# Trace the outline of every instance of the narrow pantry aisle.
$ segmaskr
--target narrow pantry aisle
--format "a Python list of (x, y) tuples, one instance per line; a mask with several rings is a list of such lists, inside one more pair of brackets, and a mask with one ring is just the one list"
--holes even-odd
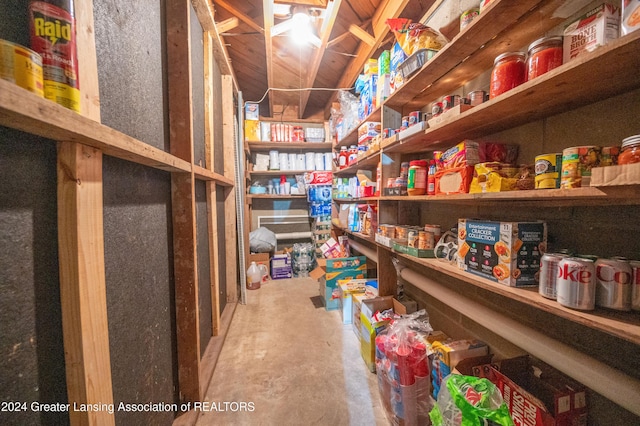
[(253, 402), (254, 411), (214, 411), (200, 414), (197, 425), (244, 424), (366, 425), (387, 424), (379, 398), (376, 375), (368, 371), (360, 355), (359, 343), (350, 325), (343, 325), (338, 311), (329, 312), (313, 303), (319, 299), (317, 281), (310, 278), (270, 281), (257, 290), (248, 292), (248, 303), (237, 308), (205, 398), (208, 402)]

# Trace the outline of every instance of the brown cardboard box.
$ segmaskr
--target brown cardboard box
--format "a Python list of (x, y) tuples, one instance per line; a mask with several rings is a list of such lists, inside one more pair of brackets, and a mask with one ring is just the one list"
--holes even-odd
[(592, 168), (592, 174), (590, 184), (592, 186), (608, 186), (627, 185), (640, 184), (640, 162), (631, 164)]
[(264, 264), (268, 266), (271, 255), (271, 254), (267, 252), (268, 253), (250, 253), (249, 258), (249, 262), (256, 262), (256, 264), (260, 263)]

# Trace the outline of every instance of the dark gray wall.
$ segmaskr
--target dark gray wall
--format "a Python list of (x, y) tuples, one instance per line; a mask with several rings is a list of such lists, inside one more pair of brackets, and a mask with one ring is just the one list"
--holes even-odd
[(226, 268), (226, 254), (225, 231), (225, 215), (220, 212), (225, 212), (225, 194), (224, 187), (217, 185), (216, 196), (217, 212), (219, 212), (217, 221), (218, 231), (218, 239), (219, 245), (217, 262), (218, 260), (219, 292), (219, 308), (221, 313), (222, 313), (226, 304), (227, 296), (226, 285), (227, 287)]
[(193, 132), (194, 148), (194, 163), (202, 167), (206, 167), (205, 158), (205, 138), (204, 134), (205, 130), (204, 103), (204, 56), (203, 31), (193, 7), (190, 8), (191, 16), (191, 48), (192, 56), (191, 60), (192, 90)]
[(207, 346), (212, 336), (212, 308), (210, 254), (209, 247), (209, 230), (207, 210), (206, 183), (202, 181), (197, 181), (195, 186), (196, 204), (197, 232), (197, 255), (199, 294), (199, 314), (200, 334), (201, 356), (204, 355)]
[[(104, 189), (105, 264), (107, 288), (107, 301), (114, 402), (137, 403), (177, 402), (177, 367), (176, 340), (174, 328), (175, 314), (172, 250), (171, 182), (169, 173), (105, 156), (103, 169)], [(117, 411), (116, 424), (170, 424), (175, 414), (171, 412), (127, 412)]]
[(94, 15), (102, 123), (155, 147), (168, 151), (168, 110), (166, 104), (166, 53), (165, 44), (166, 36), (164, 10), (165, 1), (143, 0), (134, 2), (123, 0), (95, 0), (94, 5)]
[(212, 69), (213, 81), (212, 87), (213, 93), (213, 117), (214, 127), (213, 131), (214, 135), (214, 171), (222, 175), (224, 174), (224, 162), (227, 161), (233, 162), (235, 158), (224, 158), (223, 132), (222, 109), (222, 86), (220, 78), (220, 71), (218, 65), (214, 62)]

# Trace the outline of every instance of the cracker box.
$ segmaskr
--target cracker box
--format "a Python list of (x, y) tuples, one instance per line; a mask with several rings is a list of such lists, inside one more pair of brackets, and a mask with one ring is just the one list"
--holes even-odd
[(381, 122), (372, 122), (368, 121), (361, 124), (358, 129), (358, 144), (361, 145), (366, 143), (381, 133)]
[(545, 222), (501, 222), (460, 219), (458, 225), (458, 266), (463, 270), (497, 282), (501, 284), (515, 287), (538, 286), (540, 264), (540, 259), (546, 250), (547, 238), (547, 228)]
[(590, 11), (568, 26), (564, 32), (563, 57), (563, 64), (588, 52), (592, 51), (598, 47), (606, 44), (612, 40), (618, 38), (620, 27), (620, 8), (606, 3), (598, 6)]
[(390, 79), (390, 93), (393, 93), (402, 86), (403, 82), (404, 82), (402, 73), (400, 70), (399, 66), (406, 60), (407, 56), (397, 41), (393, 46), (390, 53), (390, 65), (389, 69)]

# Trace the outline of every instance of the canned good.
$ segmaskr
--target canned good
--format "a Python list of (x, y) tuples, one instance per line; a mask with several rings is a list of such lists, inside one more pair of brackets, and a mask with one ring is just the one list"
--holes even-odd
[(424, 230), (428, 233), (432, 234), (434, 238), (434, 248), (436, 243), (437, 244), (441, 236), (441, 230), (440, 225), (427, 224), (424, 226)]
[(560, 188), (560, 173), (562, 165), (562, 153), (552, 153), (548, 154), (542, 154), (535, 157), (535, 189), (545, 189)]
[(451, 109), (460, 103), (460, 96), (458, 95), (448, 95), (443, 98), (442, 101), (443, 108), (443, 112), (445, 112)]
[(632, 260), (630, 264), (632, 271), (632, 296), (631, 309), (635, 311), (640, 311), (640, 261), (636, 261)]
[(556, 284), (557, 301), (563, 306), (574, 309), (581, 310), (591, 310), (595, 309), (595, 299), (596, 287), (595, 266), (593, 260), (574, 257), (568, 257), (560, 260), (558, 264), (558, 272)]
[(477, 90), (470, 92), (467, 96), (469, 100), (469, 104), (473, 106), (476, 106), (482, 104), (485, 100), (486, 96), (486, 92), (481, 90)]
[(6, 80), (15, 84), (36, 94), (41, 97), (44, 97), (44, 90), (42, 60), (41, 56), (34, 51), (20, 45), (1, 39), (0, 40), (0, 79)]
[(435, 117), (439, 116), (443, 111), (443, 103), (441, 102), (437, 102), (433, 104), (432, 109), (432, 116)]
[(626, 261), (615, 259), (599, 259), (595, 262), (596, 272), (596, 305), (602, 307), (616, 310), (625, 311), (631, 310), (632, 276), (632, 270), (630, 264)]
[(407, 178), (409, 173), (409, 169), (410, 163), (408, 162), (402, 162), (401, 165), (400, 172), (400, 176), (405, 179)]
[(408, 128), (409, 126), (409, 116), (403, 116), (401, 120), (401, 128)]
[(414, 248), (418, 248), (419, 242), (419, 231), (415, 229), (409, 229), (407, 232), (407, 237), (408, 243), (406, 244), (410, 247)]
[(557, 297), (556, 286), (558, 275), (558, 263), (564, 258), (568, 257), (567, 255), (556, 253), (545, 253), (540, 260), (539, 294), (546, 298), (555, 300)]
[(616, 146), (611, 146), (609, 147), (602, 147), (601, 149), (599, 166), (603, 167), (604, 166), (618, 165), (618, 157), (620, 153), (620, 147)]
[(422, 121), (421, 119), (421, 115), (422, 115), (421, 111), (414, 111), (409, 114), (409, 127), (414, 125)]
[(408, 238), (408, 228), (403, 226), (395, 226), (395, 238), (402, 240), (404, 240)]
[(419, 231), (418, 236), (419, 236), (418, 247), (420, 249), (431, 250), (435, 248), (435, 238), (433, 233), (431, 232), (423, 231)]
[(561, 188), (573, 188), (589, 186), (591, 175), (591, 169), (599, 164), (599, 160), (600, 148), (596, 146), (579, 146), (577, 147), (571, 147), (563, 150), (562, 159)]

